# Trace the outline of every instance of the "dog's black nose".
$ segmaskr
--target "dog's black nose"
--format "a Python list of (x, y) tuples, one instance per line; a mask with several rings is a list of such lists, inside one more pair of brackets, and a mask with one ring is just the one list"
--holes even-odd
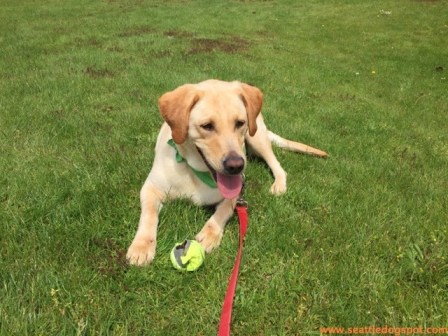
[(244, 168), (244, 163), (245, 165), (244, 159), (235, 152), (230, 152), (228, 156), (224, 159), (223, 164), (224, 169), (227, 174), (231, 175), (235, 175), (241, 173)]

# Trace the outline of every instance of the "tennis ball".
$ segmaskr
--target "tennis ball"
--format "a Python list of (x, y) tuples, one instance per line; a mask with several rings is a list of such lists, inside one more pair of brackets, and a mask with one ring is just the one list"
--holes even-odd
[(173, 265), (177, 270), (184, 271), (194, 271), (198, 269), (203, 263), (205, 258), (205, 253), (204, 249), (200, 243), (195, 240), (185, 240), (184, 242), (176, 244), (172, 250), (170, 254), (170, 258)]

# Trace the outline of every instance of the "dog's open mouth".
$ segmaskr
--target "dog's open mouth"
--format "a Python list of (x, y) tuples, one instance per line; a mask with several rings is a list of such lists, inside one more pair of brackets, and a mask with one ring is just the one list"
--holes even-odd
[(216, 173), (216, 180), (218, 188), (223, 197), (228, 199), (232, 199), (238, 197), (241, 191), (243, 183), (243, 179), (241, 174), (235, 175), (227, 175)]
[(212, 174), (217, 184), (218, 189), (223, 197), (227, 199), (232, 199), (238, 197), (241, 191), (243, 184), (243, 179), (242, 174), (230, 175), (220, 173), (215, 170), (210, 164), (205, 157), (201, 150), (198, 147), (198, 152), (199, 152), (204, 162)]

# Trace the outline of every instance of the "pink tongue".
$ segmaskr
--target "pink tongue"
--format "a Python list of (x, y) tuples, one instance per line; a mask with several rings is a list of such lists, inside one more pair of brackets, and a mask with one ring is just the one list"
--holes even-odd
[(239, 195), (242, 188), (242, 176), (240, 175), (234, 175), (230, 176), (217, 173), (217, 185), (219, 190), (224, 198), (228, 199), (232, 199), (237, 197)]

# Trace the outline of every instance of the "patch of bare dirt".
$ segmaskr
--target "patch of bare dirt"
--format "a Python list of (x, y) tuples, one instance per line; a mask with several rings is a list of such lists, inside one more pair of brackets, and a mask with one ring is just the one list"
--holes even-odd
[(173, 38), (188, 38), (193, 36), (193, 33), (185, 31), (173, 30), (168, 30), (170, 31), (166, 31), (162, 34), (165, 36)]
[(111, 71), (107, 69), (99, 69), (92, 67), (87, 67), (84, 72), (86, 75), (94, 79), (109, 77), (114, 77), (114, 73)]
[(95, 37), (91, 37), (87, 38), (76, 38), (75, 41), (76, 45), (84, 47), (84, 46), (91, 47), (101, 47), (102, 45), (102, 41), (101, 41)]
[(118, 34), (119, 37), (124, 37), (124, 38), (128, 37), (137, 36), (154, 33), (156, 31), (153, 27), (145, 26), (138, 26), (129, 29)]
[(195, 38), (191, 40), (191, 47), (188, 54), (208, 53), (216, 51), (221, 51), (227, 53), (235, 53), (247, 50), (250, 44), (248, 41), (239, 37), (234, 36), (227, 38), (219, 39), (199, 38)]
[(129, 267), (126, 260), (126, 251), (118, 246), (113, 240), (107, 239), (93, 238), (91, 242), (92, 245), (99, 249), (98, 253), (93, 253), (91, 257), (91, 261), (94, 268), (101, 274), (106, 276), (110, 276), (114, 277), (121, 273), (126, 271)]
[(50, 111), (50, 115), (54, 118), (59, 119), (64, 119), (66, 115), (66, 111), (63, 109), (58, 109)]

